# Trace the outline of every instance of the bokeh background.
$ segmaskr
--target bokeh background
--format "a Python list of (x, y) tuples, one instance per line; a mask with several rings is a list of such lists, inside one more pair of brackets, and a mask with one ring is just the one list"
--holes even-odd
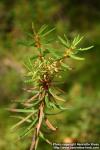
[[(55, 116), (51, 118), (54, 122), (60, 129), (55, 133), (47, 133), (47, 137), (48, 137), (54, 142), (71, 142), (75, 141), (82, 142), (100, 142), (100, 77), (100, 14), (100, 0), (0, 0), (0, 150), (28, 150), (32, 138), (26, 138), (20, 141), (17, 141), (18, 135), (18, 131), (11, 132), (10, 127), (17, 121), (12, 117), (12, 114), (7, 111), (6, 112), (6, 108), (12, 105), (13, 99), (23, 96), (23, 83), (24, 69), (22, 63), (26, 56), (31, 54), (30, 48), (18, 45), (18, 40), (25, 37), (25, 32), (31, 31), (31, 25), (32, 21), (39, 27), (44, 24), (49, 24), (50, 27), (56, 27), (56, 33), (52, 36), (67, 34), (70, 38), (77, 34), (85, 35), (84, 46), (90, 45), (94, 45), (94, 48), (90, 50), (83, 53), (83, 54), (86, 59), (84, 62), (71, 61), (71, 65), (76, 68), (73, 72), (69, 72), (63, 76), (66, 82), (61, 86), (67, 94), (68, 98), (68, 105), (72, 106), (72, 109), (68, 109), (67, 111), (62, 114)], [(37, 150), (47, 150), (52, 149), (44, 142), (40, 140), (40, 145)]]

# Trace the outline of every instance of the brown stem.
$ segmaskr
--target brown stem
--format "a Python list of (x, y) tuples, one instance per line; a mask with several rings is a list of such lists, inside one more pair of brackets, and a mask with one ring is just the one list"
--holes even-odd
[(32, 141), (32, 143), (30, 149), (31, 150), (36, 150), (38, 144), (39, 138), (39, 134), (41, 126), (43, 120), (44, 112), (43, 113), (44, 109), (44, 104), (42, 101), (41, 104), (39, 108), (38, 121), (35, 131)]

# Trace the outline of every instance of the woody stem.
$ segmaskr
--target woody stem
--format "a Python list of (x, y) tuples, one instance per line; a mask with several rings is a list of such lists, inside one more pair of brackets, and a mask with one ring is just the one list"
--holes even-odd
[(35, 127), (35, 132), (33, 137), (31, 145), (30, 150), (36, 150), (38, 144), (39, 138), (39, 134), (42, 123), (44, 115), (44, 102), (42, 101), (39, 108), (38, 118), (38, 122), (36, 128)]

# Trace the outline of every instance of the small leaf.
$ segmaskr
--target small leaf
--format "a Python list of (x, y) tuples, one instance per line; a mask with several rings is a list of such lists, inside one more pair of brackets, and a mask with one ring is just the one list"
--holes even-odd
[(34, 23), (32, 21), (32, 29), (35, 36), (36, 34), (36, 32)]
[(79, 44), (84, 37), (82, 36), (81, 38), (78, 34), (78, 36), (74, 38), (73, 42), (73, 46), (75, 46)]
[(49, 101), (47, 94), (45, 97), (45, 101), (47, 108), (51, 109), (52, 108), (56, 108), (55, 104)]
[(79, 36), (79, 34), (76, 38), (75, 36), (74, 39), (72, 43), (72, 45), (74, 45), (76, 41)]
[(50, 107), (55, 109), (56, 107), (56, 105), (52, 102), (50, 102)]
[(28, 113), (32, 113), (30, 112), (34, 113), (32, 112), (36, 113), (37, 111), (38, 110), (28, 109), (8, 109), (10, 111), (15, 112)]
[[(15, 118), (16, 118), (21, 120), (25, 118), (21, 116), (9, 116)], [(31, 123), (31, 121), (32, 120), (28, 119), (25, 121)]]
[(67, 48), (68, 48), (68, 46), (66, 42), (62, 37), (58, 36), (58, 38), (63, 45)]
[(49, 144), (52, 145), (52, 143), (46, 138), (44, 136), (42, 132), (40, 132), (40, 137)]
[(29, 127), (26, 128), (22, 133), (21, 135), (20, 133), (20, 138), (22, 138), (29, 134), (33, 129), (34, 125), (37, 123), (38, 119), (37, 116), (33, 121), (29, 126)]
[(23, 138), (26, 136), (30, 133), (32, 132), (33, 128), (29, 129), (31, 130), (26, 130), (24, 128), (24, 131), (22, 131), (22, 134), (21, 132), (19, 136), (21, 140)]
[(43, 34), (42, 37), (44, 37), (51, 33), (51, 32), (55, 30), (55, 28), (52, 29)]
[(42, 34), (47, 28), (49, 26), (44, 24), (43, 27), (42, 25), (38, 32), (38, 34)]
[(70, 43), (66, 35), (64, 33), (64, 37), (67, 43), (68, 49), (70, 47)]
[(25, 101), (28, 103), (34, 101), (39, 95), (39, 93), (36, 94), (30, 98)]
[(32, 102), (34, 103), (30, 103), (24, 102), (23, 105), (29, 107), (34, 107), (38, 105), (41, 101), (37, 100), (36, 100), (34, 101)]
[(28, 115), (28, 116), (24, 118), (12, 127), (12, 129), (16, 128), (17, 127), (23, 123), (28, 119), (35, 113), (33, 111), (32, 113)]
[(45, 101), (47, 108), (51, 108), (49, 102), (48, 95), (45, 95)]
[(83, 51), (88, 50), (94, 47), (95, 46), (88, 46), (90, 47), (82, 48), (76, 49), (79, 51)]
[(34, 41), (32, 41), (20, 40), (21, 41), (17, 41), (17, 45), (18, 44), (29, 47), (30, 46), (35, 46)]
[(59, 105), (60, 104), (54, 104), (56, 105), (58, 109), (62, 110), (66, 110), (71, 108), (66, 108)]
[(36, 101), (31, 105), (35, 107), (37, 105), (42, 101), (36, 100), (38, 101)]
[(79, 60), (84, 60), (85, 58), (78, 57), (74, 55), (69, 55), (72, 59)]
[(51, 113), (47, 112), (44, 114), (49, 115), (56, 115), (65, 111), (63, 110), (60, 111), (55, 113)]
[(56, 131), (56, 128), (51, 124), (47, 118), (46, 117), (45, 122), (48, 127), (49, 128), (53, 131)]
[(50, 87), (49, 91), (52, 96), (57, 100), (65, 102), (63, 101), (66, 101), (62, 98), (58, 96), (53, 92), (51, 88)]

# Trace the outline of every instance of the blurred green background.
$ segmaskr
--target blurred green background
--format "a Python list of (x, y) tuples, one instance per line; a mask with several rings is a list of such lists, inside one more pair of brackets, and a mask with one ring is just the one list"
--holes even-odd
[[(0, 0), (0, 150), (28, 150), (31, 142), (31, 137), (24, 139), (20, 141), (17, 141), (18, 135), (18, 131), (11, 132), (10, 128), (16, 121), (16, 119), (12, 118), (12, 114), (7, 112), (5, 109), (6, 108), (13, 104), (13, 100), (19, 97), (24, 95), (22, 88), (24, 87), (23, 83), (24, 69), (22, 63), (26, 56), (31, 54), (31, 49), (27, 47), (21, 46), (17, 44), (17, 41), (25, 37), (25, 32), (31, 31), (31, 25), (32, 21), (39, 27), (44, 24), (49, 24), (50, 27), (56, 27), (55, 39), (57, 34), (62, 35), (65, 33), (70, 37), (72, 37), (78, 33), (85, 36), (84, 47), (88, 45), (94, 45), (94, 48), (89, 51), (82, 53), (86, 59), (84, 62), (70, 61), (71, 65), (75, 68), (74, 71), (64, 74), (64, 79), (67, 81), (61, 86), (68, 95), (68, 105), (73, 107), (62, 114), (56, 116), (50, 117), (59, 128), (57, 132), (53, 133), (47, 133), (47, 137), (48, 137), (54, 142), (73, 142), (74, 140), (80, 142), (100, 142), (100, 82), (100, 17), (100, 0), (12, 0)], [(38, 150), (51, 150), (52, 148), (48, 146), (45, 142), (41, 141)]]

